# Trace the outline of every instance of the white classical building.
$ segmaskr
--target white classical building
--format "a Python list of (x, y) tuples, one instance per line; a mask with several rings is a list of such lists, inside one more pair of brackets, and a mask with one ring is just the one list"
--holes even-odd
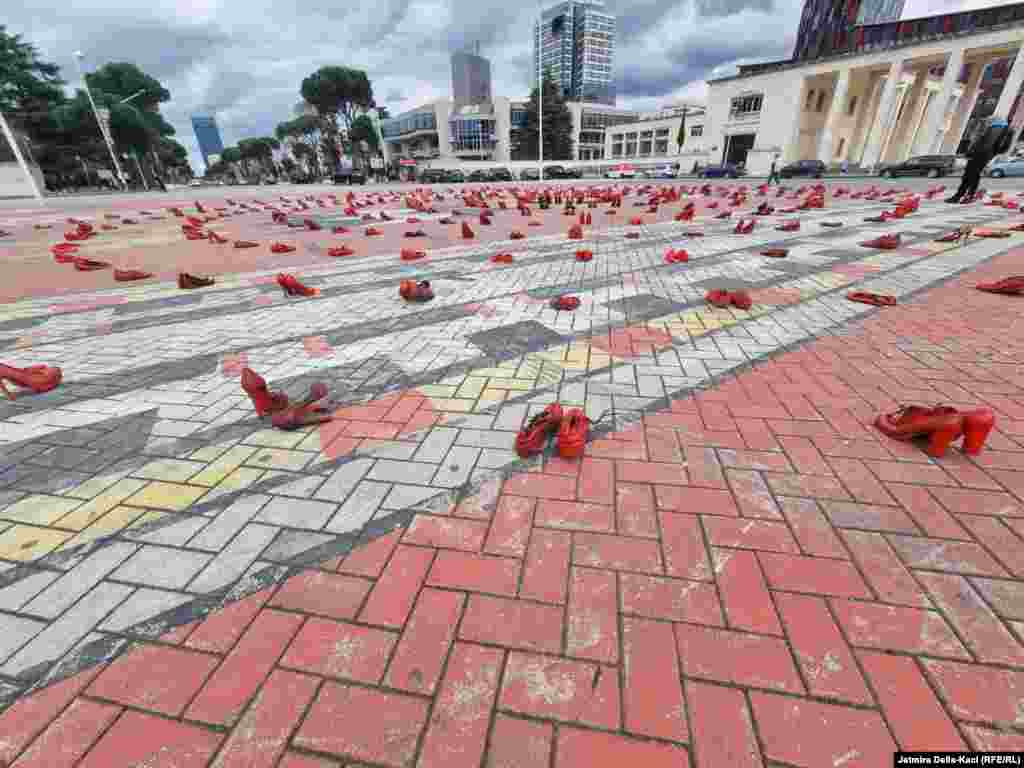
[[(702, 163), (744, 162), (752, 176), (766, 173), (774, 157), (785, 163), (816, 158), (831, 166), (844, 162), (867, 169), (915, 155), (956, 153), (978, 96), (985, 67), (999, 58), (1015, 57), (994, 113), (1008, 116), (1024, 81), (1024, 56), (1016, 55), (1024, 40), (1024, 25), (1020, 20), (957, 32), (929, 31), (922, 19), (920, 29), (902, 22), (894, 39), (862, 42), (850, 51), (807, 62), (789, 62), (741, 67), (739, 74), (709, 81), (704, 137), (707, 147)], [(1024, 110), (1019, 110), (1013, 122), (1018, 126)]]

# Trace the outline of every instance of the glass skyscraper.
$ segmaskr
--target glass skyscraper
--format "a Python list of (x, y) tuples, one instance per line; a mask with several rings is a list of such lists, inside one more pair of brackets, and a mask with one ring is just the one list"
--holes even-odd
[(456, 109), (468, 105), (476, 105), (489, 103), (492, 99), (491, 88), (491, 68), (489, 60), (474, 53), (460, 51), (451, 55), (452, 83), (454, 102)]
[(224, 148), (215, 117), (211, 115), (194, 115), (191, 119), (194, 132), (205, 164), (208, 168), (211, 163), (210, 157), (222, 155)]
[(541, 71), (546, 71), (560, 87), (563, 95), (567, 100), (599, 103), (615, 105), (615, 90), (613, 82), (613, 67), (616, 27), (616, 17), (604, 11), (604, 0), (563, 0), (544, 11), (534, 29), (534, 83), (538, 81)]

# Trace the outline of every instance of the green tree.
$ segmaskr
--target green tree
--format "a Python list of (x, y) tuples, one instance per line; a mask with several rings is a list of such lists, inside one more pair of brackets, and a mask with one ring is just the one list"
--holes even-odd
[(316, 147), (320, 144), (321, 134), (321, 121), (314, 115), (302, 115), (291, 121), (280, 123), (275, 130), (275, 135), (278, 140), (287, 143), (291, 152), (306, 168), (307, 172), (312, 173), (316, 172)]
[(348, 137), (354, 157), (363, 155), (363, 142), (365, 142), (369, 156), (378, 156), (381, 152), (380, 137), (376, 127), (371, 118), (366, 113), (356, 117), (349, 131)]
[[(572, 117), (559, 88), (546, 72), (543, 81), (543, 130), (544, 160), (570, 160), (573, 154), (573, 134)], [(538, 114), (539, 89), (533, 88), (527, 108), (527, 123), (518, 131), (518, 157), (513, 159), (526, 160), (537, 160), (538, 156), (540, 126)]]
[(324, 66), (303, 80), (300, 89), (303, 99), (315, 108), (322, 123), (322, 131), (331, 141), (327, 148), (329, 157), (336, 163), (338, 159), (337, 155), (336, 142), (342, 133), (347, 135), (357, 117), (374, 106), (372, 85), (365, 71), (343, 66)]
[(686, 110), (684, 109), (682, 114), (679, 128), (676, 139), (678, 147), (678, 150), (681, 154), (686, 136)]

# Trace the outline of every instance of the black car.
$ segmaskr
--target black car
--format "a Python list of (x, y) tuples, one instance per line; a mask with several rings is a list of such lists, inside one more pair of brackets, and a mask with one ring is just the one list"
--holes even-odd
[(572, 168), (568, 168), (558, 165), (544, 167), (543, 174), (545, 179), (574, 179), (581, 178), (582, 174), (578, 169)]
[(498, 168), (491, 171), (490, 178), (493, 181), (513, 181), (514, 178), (511, 172), (506, 168)]
[(360, 168), (338, 168), (333, 175), (333, 180), (335, 184), (347, 184), (352, 185), (356, 184), (365, 185), (367, 180), (366, 173)]
[(824, 175), (826, 168), (824, 162), (817, 160), (801, 160), (782, 167), (779, 171), (779, 176), (784, 179), (795, 177), (809, 177), (819, 179)]
[(421, 183), (430, 184), (448, 182), (448, 171), (441, 169), (425, 169), (420, 175), (419, 179)]
[(466, 181), (471, 182), (485, 182), (490, 180), (490, 174), (485, 170), (479, 169), (470, 172), (466, 177)]
[(525, 181), (527, 180), (534, 181), (540, 180), (539, 173), (537, 169), (528, 167), (523, 169), (520, 173), (519, 179)]
[(737, 179), (741, 174), (741, 170), (738, 166), (727, 163), (704, 166), (698, 170), (698, 177), (703, 179), (712, 178), (724, 178)]
[(930, 178), (936, 178), (954, 173), (956, 159), (954, 155), (924, 155), (910, 158), (904, 162), (885, 165), (879, 171), (879, 175), (888, 177), (903, 176), (926, 176)]
[(446, 175), (445, 181), (448, 183), (462, 183), (467, 180), (465, 175), (461, 170), (454, 169), (445, 171)]

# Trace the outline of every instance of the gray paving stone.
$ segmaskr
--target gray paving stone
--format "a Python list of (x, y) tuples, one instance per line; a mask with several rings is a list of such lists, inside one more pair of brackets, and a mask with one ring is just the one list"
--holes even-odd
[(207, 566), (193, 581), (189, 586), (190, 591), (206, 594), (222, 588), (238, 580), (251, 566), (279, 532), (278, 528), (271, 526), (254, 523), (247, 526)]
[(413, 458), (417, 461), (439, 463), (447, 453), (459, 434), (459, 430), (449, 427), (433, 427), (421, 443)]
[(373, 466), (376, 460), (369, 458), (360, 458), (342, 464), (335, 470), (314, 495), (314, 498), (341, 502), (354, 489)]
[(262, 559), (273, 562), (282, 562), (291, 560), (305, 552), (320, 547), (336, 538), (332, 535), (302, 531), (282, 530), (268, 547), (261, 554)]
[(478, 459), (481, 449), (477, 447), (473, 447), (456, 445), (451, 449), (438, 469), (431, 483), (432, 485), (444, 488), (455, 488), (464, 484), (468, 479)]
[(4, 629), (0, 634), (0, 662), (4, 661), (22, 646), (42, 631), (46, 626), (45, 622), (22, 617), (0, 614), (0, 623)]
[(402, 462), (387, 460), (378, 460), (367, 476), (368, 479), (392, 483), (416, 483), (428, 485), (438, 468), (435, 464), (411, 462)]
[(47, 618), (55, 618), (107, 576), (138, 550), (138, 545), (121, 542), (112, 542), (107, 546), (97, 549), (25, 606), (24, 611), (30, 614)]
[[(45, 570), (40, 570), (0, 589), (0, 610), (17, 611), (36, 595), (60, 577), (60, 572)], [(2, 622), (0, 622), (0, 634), (2, 634)], [(0, 569), (1, 572), (8, 569)]]
[(36, 665), (55, 662), (84, 637), (130, 594), (135, 590), (130, 586), (101, 582), (58, 620), (49, 624), (30, 642), (4, 664), (0, 672), (13, 677), (21, 677), (31, 673)]
[(183, 546), (210, 522), (210, 518), (197, 514), (177, 514), (169, 523), (167, 518), (162, 519), (159, 526), (147, 526), (141, 531), (129, 528), (122, 531), (121, 536), (136, 541), (153, 544), (169, 546)]
[(110, 575), (114, 579), (154, 587), (161, 587), (167, 589), (182, 589), (211, 559), (211, 555), (202, 553), (147, 544), (143, 546), (120, 567)]
[(564, 337), (536, 321), (529, 320), (515, 323), (490, 330), (473, 333), (466, 337), (468, 341), (492, 357), (504, 358), (508, 356), (516, 356), (543, 349), (564, 342)]
[(339, 505), (335, 503), (310, 499), (296, 499), (276, 497), (261, 508), (255, 518), (259, 522), (288, 527), (315, 530), (321, 529), (336, 511)]
[(426, 486), (417, 486), (396, 484), (392, 487), (390, 492), (380, 505), (382, 509), (394, 511), (420, 507), (423, 503), (443, 492), (443, 489)]
[(123, 632), (160, 614), (174, 609), (195, 599), (193, 595), (147, 588), (140, 588), (124, 601), (98, 628), (114, 632)]
[(388, 484), (364, 480), (352, 491), (326, 526), (325, 530), (337, 533), (347, 533), (360, 530), (372, 518), (384, 500), (392, 491), (392, 486)]
[(234, 535), (253, 519), (271, 500), (270, 496), (258, 494), (248, 494), (236, 500), (218, 513), (214, 518), (189, 544), (192, 548), (216, 551), (222, 549)]

